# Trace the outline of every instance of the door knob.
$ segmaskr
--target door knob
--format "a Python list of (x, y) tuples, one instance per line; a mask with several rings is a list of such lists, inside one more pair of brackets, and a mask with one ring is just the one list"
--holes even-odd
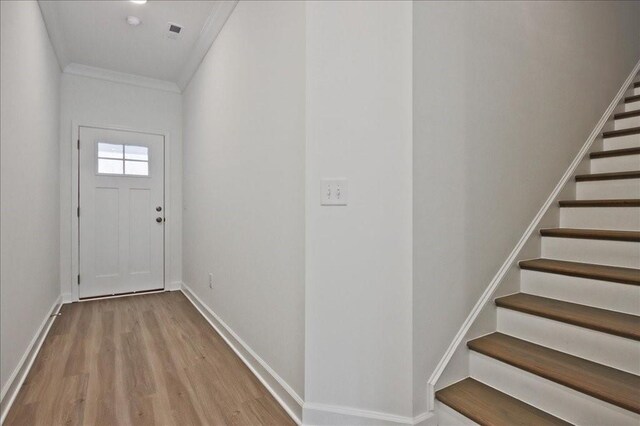
[(157, 213), (158, 212), (162, 211), (162, 207), (161, 206), (157, 206), (156, 209)]
[(157, 217), (156, 220), (156, 222), (161, 223), (163, 221), (162, 217)]

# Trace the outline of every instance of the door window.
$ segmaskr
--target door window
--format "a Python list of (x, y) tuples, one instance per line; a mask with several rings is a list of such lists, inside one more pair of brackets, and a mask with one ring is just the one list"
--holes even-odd
[(144, 146), (123, 144), (117, 144), (102, 142), (97, 142), (97, 168), (98, 174), (103, 175), (143, 176), (149, 176), (149, 156), (148, 147)]

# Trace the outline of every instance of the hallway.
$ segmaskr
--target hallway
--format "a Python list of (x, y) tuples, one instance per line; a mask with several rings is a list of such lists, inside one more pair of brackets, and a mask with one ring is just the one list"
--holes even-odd
[(640, 426), (640, 1), (610, 0), (579, 1), (255, 0), (0, 0), (0, 426), (137, 425), (459, 426), (473, 424), (500, 426), (554, 424)]
[(102, 425), (175, 424), (188, 425), (201, 424), (232, 425), (295, 424), (264, 387), (197, 311), (181, 292), (165, 292), (63, 305), (60, 316), (56, 319), (6, 420), (5, 425), (29, 425), (48, 424), (65, 425), (88, 424)]

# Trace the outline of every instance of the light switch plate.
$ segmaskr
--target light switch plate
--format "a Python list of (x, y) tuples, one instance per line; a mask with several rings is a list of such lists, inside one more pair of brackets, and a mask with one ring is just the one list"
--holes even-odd
[(323, 178), (321, 181), (321, 205), (326, 206), (346, 206), (348, 203), (348, 181), (342, 178), (334, 179)]

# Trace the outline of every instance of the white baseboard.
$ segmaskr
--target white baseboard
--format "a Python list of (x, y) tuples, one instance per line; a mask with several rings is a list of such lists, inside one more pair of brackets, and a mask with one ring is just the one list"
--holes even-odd
[(426, 412), (414, 417), (405, 417), (387, 413), (363, 410), (357, 408), (307, 403), (257, 354), (212, 310), (199, 298), (187, 284), (182, 283), (182, 291), (189, 300), (201, 314), (227, 343), (294, 420), (298, 425), (351, 425), (382, 426), (403, 424), (408, 425), (430, 426), (435, 425), (435, 416), (431, 412)]
[(304, 402), (300, 396), (257, 354), (212, 310), (195, 294), (187, 284), (183, 283), (181, 289), (183, 293), (200, 313), (226, 342), (273, 396), (298, 425), (302, 425), (302, 408)]
[(304, 403), (304, 426), (321, 425), (338, 425), (361, 426), (384, 426), (413, 425), (428, 426), (435, 425), (435, 417), (433, 412), (426, 412), (414, 417), (401, 416), (388, 413), (357, 409), (356, 408), (312, 403)]
[(22, 386), (47, 335), (55, 318), (53, 315), (59, 312), (62, 305), (62, 296), (59, 296), (47, 312), (46, 316), (29, 344), (25, 352), (7, 382), (2, 389), (0, 396), (0, 408), (1, 412), (0, 419), (0, 424), (4, 423), (4, 421), (19, 391)]
[(168, 291), (177, 291), (182, 289), (182, 287), (183, 283), (180, 281), (172, 281), (174, 282), (167, 283), (165, 287), (165, 290)]
[(427, 381), (427, 403), (428, 411), (433, 411), (435, 407), (435, 387), (442, 374), (454, 355), (462, 344), (467, 334), (483, 309), (492, 298), (512, 267), (518, 260), (521, 252), (534, 233), (538, 231), (540, 223), (550, 208), (557, 200), (560, 193), (574, 175), (579, 165), (587, 155), (609, 119), (634, 80), (640, 69), (640, 62), (638, 62), (594, 128), (586, 141), (560, 180), (524, 233), (521, 238), (489, 284), (457, 333), (444, 355)]
[(413, 418), (413, 425), (418, 426), (437, 426), (437, 418), (434, 412), (425, 412)]
[[(305, 425), (327, 424), (381, 426), (404, 424), (405, 425), (434, 426), (436, 418), (432, 412), (426, 412), (414, 417), (405, 417), (392, 414), (347, 407), (305, 403), (301, 397), (263, 360), (213, 311), (183, 282), (174, 282), (167, 290), (180, 290), (214, 329), (228, 344), (298, 425), (302, 425), (303, 409), (304, 406)], [(2, 391), (1, 406), (2, 412), (0, 424), (3, 423), (53, 323), (53, 314), (58, 313), (64, 301), (71, 301), (71, 293), (60, 295), (49, 311), (16, 368)]]
[(73, 301), (73, 297), (72, 293), (62, 293), (61, 298), (61, 303), (63, 304), (72, 303)]

